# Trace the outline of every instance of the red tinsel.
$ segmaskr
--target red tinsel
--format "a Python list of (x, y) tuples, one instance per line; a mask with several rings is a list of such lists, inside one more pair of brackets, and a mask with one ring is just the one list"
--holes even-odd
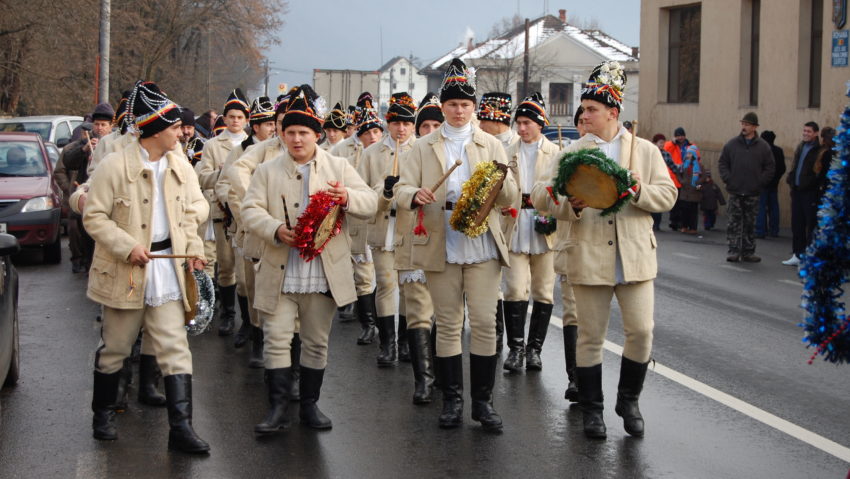
[(427, 231), (424, 225), (424, 210), (421, 205), (417, 210), (417, 223), (413, 231), (415, 235), (420, 236), (426, 235)]
[(345, 212), (340, 211), (331, 233), (325, 241), (317, 247), (314, 243), (315, 236), (320, 225), (325, 218), (337, 204), (329, 193), (324, 190), (310, 196), (308, 203), (304, 211), (299, 217), (294, 230), (295, 238), (295, 247), (299, 249), (300, 255), (307, 263), (320, 254), (328, 241), (340, 232)]
[(552, 186), (549, 186), (545, 188), (550, 197), (553, 201), (555, 205), (560, 205), (559, 201), (554, 193), (553, 188)]
[(512, 218), (516, 218), (518, 214), (518, 210), (515, 208), (510, 208), (509, 212)]

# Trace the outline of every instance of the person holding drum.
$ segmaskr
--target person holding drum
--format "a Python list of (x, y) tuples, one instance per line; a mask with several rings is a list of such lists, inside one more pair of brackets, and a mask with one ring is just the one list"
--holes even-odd
[[(438, 424), (445, 429), (459, 427), (463, 420), (463, 376), (461, 335), (464, 319), (464, 298), (466, 303), (471, 331), (470, 352), (472, 419), (481, 423), (485, 430), (499, 432), (502, 428), (502, 419), (493, 407), (492, 393), (497, 363), (496, 346), (496, 308), (500, 285), (500, 267), (509, 265), (507, 245), (501, 229), (500, 207), (509, 207), (519, 196), (514, 176), (508, 174), (504, 149), (499, 141), (471, 123), (475, 108), (476, 93), (475, 74), (460, 59), (454, 58), (443, 77), (440, 95), (445, 122), (439, 129), (416, 143), (400, 166), (400, 180), (393, 191), (398, 207), (417, 211), (418, 222), (413, 237), (412, 267), (424, 270), (433, 302), (437, 324), (436, 365), (442, 390), (443, 405)], [(480, 209), (473, 211), (458, 210), (465, 218), (475, 217), (473, 225), (489, 227), (476, 235), (465, 234), (452, 228), (449, 223), (457, 204), (472, 204), (469, 197), (463, 195), (465, 183), (473, 178), (473, 172), (499, 171), (492, 176), (503, 179), (495, 181)]]
[[(92, 176), (83, 216), (85, 227), (96, 243), (88, 284), (88, 297), (104, 306), (100, 344), (95, 355), (93, 402), (93, 437), (100, 440), (117, 440), (113, 406), (116, 400), (120, 370), (134, 343), (140, 329), (144, 327), (150, 337), (157, 361), (164, 376), (170, 430), (167, 448), (190, 453), (208, 453), (209, 445), (196, 434), (192, 426), (192, 361), (183, 314), (191, 310), (182, 262), (188, 270), (203, 270), (205, 264), (203, 242), (197, 232), (198, 225), (207, 218), (209, 207), (201, 192), (196, 175), (180, 149), (175, 148), (180, 134), (180, 107), (165, 96), (154, 83), (138, 81), (128, 97), (128, 113), (140, 135), (121, 149), (105, 157)], [(187, 259), (152, 258), (155, 255), (179, 255)]]
[(287, 425), (288, 396), (291, 384), (291, 364), (290, 349), (297, 319), (300, 323), (301, 349), (300, 400), (300, 422), (314, 429), (329, 429), (333, 425), (317, 406), (327, 361), (328, 340), (336, 307), (354, 302), (356, 297), (347, 227), (348, 217), (369, 218), (377, 213), (377, 196), (345, 158), (333, 156), (317, 146), (322, 130), (324, 114), (319, 107), (323, 102), (309, 85), (303, 85), (290, 95), (281, 124), (286, 149), (274, 160), (260, 164), (254, 173), (242, 205), (242, 219), (249, 231), (266, 241), (255, 276), (255, 308), (260, 311), (265, 344), (264, 359), (270, 408), (264, 420), (253, 429), (258, 436), (274, 434)]
[[(626, 80), (622, 66), (615, 62), (604, 62), (594, 69), (581, 95), (583, 111), (582, 120), (587, 134), (569, 146), (559, 164), (555, 164), (549, 178), (535, 183), (531, 199), (538, 210), (550, 211), (556, 218), (572, 222), (566, 246), (568, 280), (572, 284), (577, 308), (578, 328), (576, 368), (579, 401), (583, 414), (584, 434), (591, 438), (606, 438), (606, 429), (603, 419), (602, 368), (604, 342), (608, 324), (612, 296), (616, 295), (622, 315), (625, 339), (615, 412), (623, 418), (626, 432), (634, 436), (644, 435), (644, 422), (637, 404), (651, 355), (654, 308), (654, 279), (657, 273), (656, 242), (652, 227), (651, 213), (669, 211), (675, 202), (677, 193), (658, 148), (653, 144), (626, 131), (619, 122)], [(561, 178), (560, 171), (569, 171), (571, 158), (581, 159), (586, 168), (576, 167), (571, 178)]]

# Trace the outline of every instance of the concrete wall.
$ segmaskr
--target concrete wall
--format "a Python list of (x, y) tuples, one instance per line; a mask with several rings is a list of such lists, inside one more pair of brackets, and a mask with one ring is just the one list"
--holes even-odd
[(325, 99), (330, 109), (337, 102), (341, 102), (343, 106), (354, 105), (361, 92), (368, 91), (374, 96), (378, 94), (379, 71), (338, 70), (323, 70), (315, 69), (313, 76), (313, 87), (316, 92)]
[[(749, 70), (749, 51), (748, 0), (715, 0), (699, 2), (676, 0), (641, 0), (641, 76), (644, 87), (640, 91), (638, 133), (645, 138), (659, 132), (670, 138), (677, 125), (684, 127), (690, 140), (700, 146), (706, 166), (717, 176), (717, 159), (724, 143), (740, 132), (739, 121), (746, 112), (755, 110), (760, 120), (760, 130), (773, 130), (777, 136), (776, 144), (785, 150), (786, 164), (790, 167), (794, 149), (800, 140), (802, 125), (812, 119), (822, 126), (836, 126), (848, 99), (845, 94), (850, 68), (831, 67), (832, 25), (832, 2), (823, 0), (822, 80), (820, 108), (807, 108), (809, 45), (807, 35), (801, 35), (810, 20), (811, 0), (761, 0), (760, 24), (759, 87), (758, 106), (748, 105), (747, 89)], [(699, 103), (667, 104), (667, 43), (669, 15), (665, 8), (701, 3), (701, 34)], [(789, 194), (783, 180), (779, 185), (783, 225), (790, 225)]]

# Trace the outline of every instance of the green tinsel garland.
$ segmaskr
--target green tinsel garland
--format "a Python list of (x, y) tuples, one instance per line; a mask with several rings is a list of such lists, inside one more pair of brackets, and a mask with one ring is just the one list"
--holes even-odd
[(598, 148), (585, 148), (572, 152), (565, 153), (559, 160), (558, 173), (553, 183), (558, 193), (564, 196), (571, 196), (566, 189), (569, 180), (575, 172), (577, 167), (582, 164), (593, 166), (614, 179), (617, 190), (620, 196), (613, 205), (601, 211), (601, 217), (616, 213), (623, 208), (632, 195), (627, 191), (638, 184), (627, 169), (623, 168), (615, 161), (607, 156)]

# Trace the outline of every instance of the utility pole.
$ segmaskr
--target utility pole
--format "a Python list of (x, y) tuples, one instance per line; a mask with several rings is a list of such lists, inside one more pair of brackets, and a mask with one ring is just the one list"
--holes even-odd
[(98, 83), (98, 103), (109, 102), (109, 80), (110, 24), (111, 9), (110, 0), (100, 0), (100, 24), (99, 47), (99, 72), (97, 81)]
[(265, 58), (264, 65), (265, 63), (264, 84), (264, 96), (268, 97), (269, 75), (269, 60)]
[(525, 40), (523, 62), (523, 82), (521, 98), (518, 100), (521, 101), (528, 95), (529, 69), (529, 30), (530, 22), (527, 17), (525, 20)]

